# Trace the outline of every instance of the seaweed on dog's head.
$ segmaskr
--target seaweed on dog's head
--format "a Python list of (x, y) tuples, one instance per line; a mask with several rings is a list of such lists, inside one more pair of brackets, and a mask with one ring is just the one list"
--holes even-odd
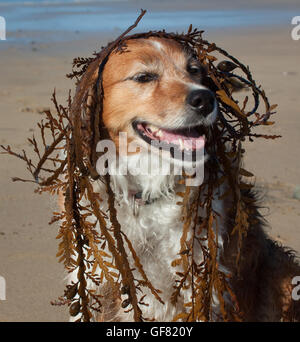
[[(180, 193), (181, 198), (183, 227), (179, 257), (171, 263), (178, 277), (170, 300), (175, 305), (181, 293), (189, 288), (192, 294), (190, 302), (185, 303), (185, 311), (177, 315), (173, 320), (193, 321), (197, 320), (208, 321), (215, 319), (230, 320), (243, 320), (243, 314), (239, 309), (235, 295), (229, 284), (230, 275), (218, 265), (218, 231), (219, 213), (215, 211), (212, 204), (216, 195), (214, 189), (226, 181), (230, 188), (224, 193), (219, 195), (219, 199), (229, 196), (234, 199), (231, 211), (233, 219), (232, 233), (236, 237), (236, 264), (240, 262), (244, 238), (247, 234), (251, 217), (242, 191), (253, 186), (243, 180), (254, 175), (239, 166), (244, 151), (241, 143), (248, 138), (251, 142), (256, 137), (271, 139), (278, 137), (253, 133), (254, 127), (273, 124), (269, 120), (276, 105), (271, 106), (263, 89), (257, 85), (248, 67), (215, 44), (203, 39), (202, 32), (190, 26), (187, 33), (168, 33), (164, 31), (153, 31), (128, 35), (142, 18), (146, 11), (142, 11), (135, 23), (114, 41), (89, 58), (75, 58), (73, 62), (73, 72), (66, 76), (76, 79), (77, 88), (73, 100), (69, 94), (67, 106), (58, 105), (54, 92), (52, 99), (56, 112), (45, 111), (46, 120), (38, 124), (41, 134), (40, 144), (34, 137), (29, 140), (39, 160), (35, 165), (24, 150), (21, 154), (13, 152), (9, 146), (2, 146), (6, 153), (16, 156), (24, 161), (34, 180), (26, 180), (15, 177), (13, 181), (31, 181), (38, 184), (37, 192), (63, 193), (65, 197), (64, 210), (55, 213), (50, 223), (60, 221), (60, 229), (57, 237), (60, 241), (57, 256), (69, 273), (77, 270), (77, 280), (67, 286), (64, 294), (55, 305), (70, 305), (70, 314), (78, 317), (78, 321), (91, 321), (93, 314), (103, 316), (102, 308), (103, 294), (94, 292), (87, 285), (87, 280), (99, 287), (106, 282), (119, 291), (126, 289), (128, 300), (122, 305), (132, 312), (135, 321), (151, 319), (143, 316), (144, 295), (143, 288), (147, 287), (155, 298), (163, 304), (160, 293), (149, 280), (129, 238), (125, 235), (117, 219), (113, 192), (111, 188), (109, 175), (100, 176), (95, 169), (97, 158), (96, 146), (99, 140), (109, 138), (102, 121), (102, 103), (103, 97), (102, 72), (112, 52), (124, 53), (127, 40), (154, 37), (176, 40), (184, 49), (191, 51), (207, 69), (207, 85), (216, 92), (220, 111), (217, 123), (209, 131), (208, 142), (213, 141), (210, 153), (212, 157), (206, 166), (209, 176), (202, 185), (198, 187), (192, 203), (188, 204), (191, 188), (186, 186), (185, 193)], [(234, 96), (236, 85), (251, 91), (251, 95), (246, 96), (239, 103)], [(107, 194), (100, 194), (94, 191), (93, 184), (97, 179), (105, 184)], [(218, 297), (220, 317), (216, 317), (213, 308), (213, 296)], [(203, 258), (201, 263), (194, 258), (194, 248), (201, 249)], [(100, 202), (107, 198), (108, 213), (101, 211)], [(199, 208), (204, 209), (205, 215), (199, 219)], [(232, 305), (228, 306), (225, 300), (226, 296), (231, 298)], [(182, 272), (176, 272), (176, 266), (181, 266)], [(226, 61), (219, 62), (220, 57), (226, 57)], [(252, 107), (248, 109), (252, 95)], [(259, 111), (261, 103), (265, 109)]]

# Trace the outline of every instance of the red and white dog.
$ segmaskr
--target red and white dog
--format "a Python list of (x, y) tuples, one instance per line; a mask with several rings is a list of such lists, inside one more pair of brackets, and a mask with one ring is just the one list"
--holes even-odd
[[(113, 166), (120, 169), (126, 164), (128, 175), (116, 172), (111, 177), (112, 187), (116, 199), (117, 217), (122, 229), (131, 241), (149, 279), (155, 288), (160, 290), (164, 305), (155, 299), (149, 292), (145, 299), (144, 316), (160, 321), (171, 321), (177, 313), (184, 311), (183, 303), (190, 301), (190, 292), (186, 292), (175, 306), (170, 301), (176, 275), (180, 269), (170, 265), (180, 250), (180, 240), (182, 233), (181, 206), (175, 204), (182, 199), (176, 195), (184, 185), (178, 185), (177, 176), (173, 174), (134, 174), (137, 163), (143, 164), (149, 154), (142, 151), (128, 153), (127, 158), (123, 158), (119, 141), (120, 133), (126, 133), (128, 142), (133, 142), (145, 147), (156, 141), (182, 150), (186, 149), (194, 152), (198, 143), (203, 148), (205, 137), (198, 132), (216, 123), (218, 112), (218, 105), (214, 92), (205, 85), (205, 69), (194, 56), (173, 40), (153, 37), (146, 39), (133, 39), (126, 42), (127, 46), (126, 53), (112, 52), (104, 68), (102, 76), (104, 93), (103, 106), (103, 122), (120, 156), (119, 162)], [(257, 216), (257, 224), (249, 229), (248, 235), (245, 239), (247, 254), (243, 256), (239, 277), (235, 277), (235, 259), (234, 242), (229, 239), (231, 229), (224, 209), (232, 204), (217, 199), (213, 204), (216, 210), (223, 215), (219, 232), (219, 262), (224, 271), (232, 274), (232, 286), (246, 321), (277, 321), (289, 316), (292, 309), (295, 321), (300, 319), (300, 307), (292, 298), (292, 278), (300, 274), (300, 269), (293, 256), (268, 238), (264, 233), (262, 221), (253, 203), (253, 215)], [(93, 318), (97, 321), (122, 320), (130, 321), (134, 318), (129, 314), (124, 314), (121, 295), (109, 286), (104, 286), (97, 291), (105, 295), (102, 314)], [(172, 155), (165, 150), (162, 160), (178, 165)], [(104, 185), (99, 182), (98, 191), (105, 194)], [(218, 304), (216, 300), (214, 308), (218, 317)], [(76, 280), (76, 274), (70, 276), (69, 281)], [(103, 203), (103, 212), (107, 209)], [(198, 163), (204, 163), (203, 159)]]

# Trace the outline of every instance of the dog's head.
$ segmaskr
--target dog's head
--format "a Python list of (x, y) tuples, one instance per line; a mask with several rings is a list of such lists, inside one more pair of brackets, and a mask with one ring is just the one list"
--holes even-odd
[(118, 149), (118, 137), (120, 132), (126, 132), (129, 142), (134, 141), (145, 145), (155, 142), (163, 142), (165, 147), (171, 146), (181, 151), (186, 150), (193, 152), (198, 148), (203, 148), (205, 138), (204, 133), (206, 128), (214, 123), (219, 108), (214, 94), (205, 84), (206, 70), (192, 52), (184, 48), (177, 42), (171, 39), (151, 37), (147, 39), (133, 39), (127, 41), (125, 51), (116, 51), (111, 54), (105, 66), (102, 77), (104, 93), (103, 106), (103, 121), (111, 137)]

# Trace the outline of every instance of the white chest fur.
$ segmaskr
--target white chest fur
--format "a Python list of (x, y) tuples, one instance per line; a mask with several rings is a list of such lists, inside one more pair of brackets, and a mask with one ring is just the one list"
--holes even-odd
[(154, 287), (162, 292), (160, 295), (165, 304), (163, 305), (153, 297), (149, 290), (144, 300), (149, 306), (143, 307), (144, 315), (149, 318), (154, 318), (159, 321), (170, 321), (178, 309), (169, 303), (171, 295), (174, 290), (176, 269), (171, 266), (172, 261), (177, 258), (180, 251), (180, 240), (182, 233), (181, 210), (181, 206), (176, 204), (176, 196), (172, 199), (160, 199), (149, 205), (140, 205), (137, 217), (133, 213), (132, 207), (126, 203), (120, 204), (117, 209), (118, 214), (118, 219), (124, 232), (132, 243), (148, 278)]
[[(159, 302), (147, 287), (142, 287), (143, 293), (146, 297), (142, 300), (149, 306), (143, 306), (143, 316), (158, 321), (171, 321), (179, 313), (184, 311), (183, 303), (191, 301), (191, 290), (183, 291), (175, 306), (171, 303), (170, 299), (178, 278), (175, 272), (182, 272), (181, 266), (172, 267), (172, 261), (179, 258), (181, 247), (180, 241), (183, 233), (182, 206), (176, 203), (183, 199), (175, 194), (184, 186), (176, 186), (177, 180), (175, 176), (128, 176), (116, 175), (111, 177), (111, 185), (115, 195), (115, 205), (117, 213), (117, 218), (121, 226), (122, 231), (130, 240), (147, 276), (154, 288), (160, 290), (160, 296), (165, 304)], [(155, 200), (150, 204), (140, 205), (137, 214), (134, 210), (134, 197), (129, 193), (141, 191), (144, 200), (148, 199)], [(104, 197), (106, 192), (104, 184), (100, 182), (95, 184), (94, 191), (99, 192), (104, 200), (102, 210), (107, 212), (107, 205)], [(213, 203), (215, 210), (221, 213), (223, 204), (220, 200)], [(133, 320), (132, 314), (121, 315), (127, 321)], [(134, 268), (134, 262), (128, 249), (127, 252), (132, 268)], [(135, 269), (134, 273), (135, 279), (141, 279), (139, 272)], [(218, 240), (220, 248), (222, 247), (221, 235)], [(199, 252), (198, 264), (202, 257)], [(95, 287), (92, 283), (88, 282), (88, 286)], [(219, 233), (223, 234), (219, 224)], [(71, 275), (70, 280), (77, 275)]]

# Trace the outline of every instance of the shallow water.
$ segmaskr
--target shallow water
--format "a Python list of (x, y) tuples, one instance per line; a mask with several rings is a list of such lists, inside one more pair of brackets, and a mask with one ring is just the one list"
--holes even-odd
[[(96, 2), (67, 0), (61, 1), (41, 1), (37, 0), (27, 1), (20, 1), (14, 0), (9, 2), (0, 0), (0, 15), (6, 19), (7, 40), (21, 40), (26, 38), (18, 33), (35, 32), (46, 32), (49, 40), (63, 40), (67, 38), (63, 35), (73, 32), (87, 33), (121, 31), (133, 23), (139, 13), (138, 9), (133, 11), (133, 2), (128, 6), (125, 0), (117, 4), (114, 0), (109, 3), (100, 1)], [(290, 24), (292, 17), (296, 15), (294, 10), (276, 9), (254, 9), (246, 10), (242, 9), (232, 10), (209, 10), (179, 11), (171, 10), (150, 11), (146, 14), (136, 30), (141, 31), (164, 29), (169, 30), (186, 30), (191, 23), (200, 29), (244, 28), (251, 27)], [(135, 7), (139, 8), (138, 2)]]

